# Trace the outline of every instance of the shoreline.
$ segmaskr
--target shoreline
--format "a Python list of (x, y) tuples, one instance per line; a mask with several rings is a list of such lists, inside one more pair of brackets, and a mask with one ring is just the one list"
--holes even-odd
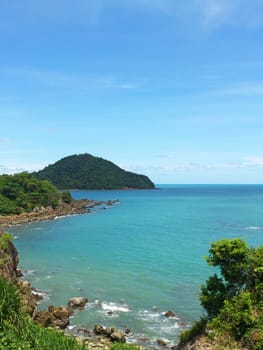
[[(102, 324), (94, 323), (94, 328), (79, 328), (73, 323), (69, 321), (72, 315), (68, 315), (70, 318), (61, 320), (53, 317), (57, 313), (69, 312), (63, 309), (68, 307), (66, 306), (49, 306), (47, 310), (38, 309), (38, 305), (42, 298), (42, 294), (40, 290), (34, 288), (26, 279), (22, 283), (23, 289), (26, 289), (26, 294), (31, 295), (35, 304), (34, 319), (38, 319), (38, 323), (44, 325), (51, 319), (56, 322), (64, 324), (65, 321), (69, 322), (68, 326), (64, 327), (61, 327), (65, 334), (69, 334), (79, 339), (85, 340), (88, 349), (99, 347), (104, 350), (109, 349), (108, 345), (111, 344), (112, 341), (107, 332), (113, 329), (118, 332), (120, 339), (124, 339), (130, 344), (136, 345), (140, 350), (153, 349), (160, 349), (164, 348), (168, 349), (172, 349), (175, 344), (164, 338), (153, 339), (144, 334), (137, 334), (128, 329), (117, 328), (114, 326), (107, 327)], [(92, 209), (99, 206), (103, 209), (114, 204), (119, 202), (120, 200), (98, 201), (83, 199), (85, 200), (75, 200), (69, 205), (64, 204), (56, 209), (48, 208), (42, 208), (29, 213), (25, 213), (18, 215), (0, 216), (0, 230), (8, 227), (30, 223), (51, 220), (65, 216), (91, 213)], [(109, 311), (108, 315), (111, 316), (113, 312)], [(163, 319), (165, 319), (164, 312), (163, 313)], [(99, 325), (100, 330), (96, 329)], [(29, 301), (31, 297), (28, 297)]]
[(3, 229), (14, 226), (21, 225), (33, 222), (49, 221), (57, 218), (66, 216), (71, 215), (82, 214), (86, 214), (91, 213), (92, 209), (99, 206), (104, 205), (110, 206), (120, 201), (116, 200), (102, 201), (98, 201), (87, 199), (81, 199), (79, 200), (74, 200), (69, 204), (62, 202), (57, 208), (47, 207), (36, 208), (30, 212), (24, 212), (20, 214), (7, 215), (3, 216), (0, 215), (0, 229)]

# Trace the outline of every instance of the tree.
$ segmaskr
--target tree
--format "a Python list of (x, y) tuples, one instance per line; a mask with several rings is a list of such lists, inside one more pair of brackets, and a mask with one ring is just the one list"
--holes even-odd
[(243, 290), (247, 289), (248, 285), (251, 283), (250, 278), (250, 254), (251, 252), (246, 243), (239, 239), (233, 239), (231, 240), (225, 239), (211, 244), (211, 247), (209, 251), (209, 255), (206, 259), (208, 264), (211, 266), (219, 267), (221, 275), (219, 278), (217, 274), (215, 274), (208, 279), (205, 286), (201, 286), (201, 297), (200, 295), (201, 304), (206, 310), (209, 318), (215, 317), (222, 307), (225, 300), (233, 297)]
[(263, 247), (255, 248), (249, 248), (247, 244), (243, 240), (237, 239), (225, 239), (211, 244), (209, 255), (206, 259), (209, 265), (217, 268), (217, 272), (210, 276), (206, 282), (201, 288), (200, 300), (202, 305), (207, 313), (206, 317), (201, 318), (190, 330), (186, 331), (181, 334), (178, 349), (187, 342), (193, 342), (196, 338), (208, 333), (205, 331), (209, 330), (208, 341), (215, 342), (217, 349), (244, 349), (263, 350)]

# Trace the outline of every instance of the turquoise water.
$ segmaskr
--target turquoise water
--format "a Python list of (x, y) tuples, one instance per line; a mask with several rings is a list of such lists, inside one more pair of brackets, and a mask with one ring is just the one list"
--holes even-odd
[[(20, 254), (20, 267), (35, 287), (46, 293), (41, 306), (65, 304), (71, 296), (86, 296), (90, 299), (87, 309), (78, 313), (71, 321), (72, 326), (92, 328), (96, 321), (105, 325), (115, 325), (121, 328), (129, 327), (132, 331), (131, 340), (145, 337), (151, 339), (147, 346), (160, 337), (171, 341), (175, 340), (180, 330), (202, 314), (198, 298), (200, 286), (212, 272), (203, 259), (208, 251), (210, 242), (224, 238), (241, 237), (251, 245), (258, 246), (263, 244), (263, 185), (176, 185), (162, 186), (157, 190), (89, 191), (71, 191), (75, 198), (90, 198), (100, 200), (119, 199), (120, 203), (106, 209), (102, 208), (96, 209), (92, 214), (71, 216), (47, 222), (35, 223), (9, 229), (16, 237), (15, 242)], [(170, 309), (176, 314), (175, 318), (168, 319), (162, 314)], [(107, 311), (114, 311), (111, 316)]]

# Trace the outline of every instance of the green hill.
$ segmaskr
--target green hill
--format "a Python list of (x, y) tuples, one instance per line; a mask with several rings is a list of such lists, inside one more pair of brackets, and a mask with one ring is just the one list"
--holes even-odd
[(66, 193), (62, 194), (56, 189), (54, 185), (47, 181), (40, 181), (31, 174), (25, 172), (13, 175), (0, 175), (0, 215), (15, 214), (19, 214), (23, 212), (30, 212), (36, 207), (44, 207), (51, 206), (54, 208), (58, 206), (60, 200), (68, 194)]
[(144, 175), (139, 175), (122, 169), (113, 163), (107, 160), (87, 154), (82, 154), (78, 155), (72, 155), (64, 158), (38, 172), (33, 174), (40, 180), (49, 180), (56, 186), (61, 189), (121, 189), (125, 188), (146, 189), (153, 189), (154, 185), (148, 177)]

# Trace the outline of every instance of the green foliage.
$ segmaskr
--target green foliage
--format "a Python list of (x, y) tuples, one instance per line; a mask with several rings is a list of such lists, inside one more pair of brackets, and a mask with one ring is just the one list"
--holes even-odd
[(200, 320), (195, 322), (189, 330), (182, 331), (180, 335), (180, 343), (183, 344), (187, 343), (187, 342), (191, 341), (197, 337), (204, 332), (205, 329), (207, 324), (207, 319), (205, 318), (201, 318)]
[(70, 204), (73, 200), (73, 199), (69, 191), (64, 191), (61, 193), (61, 197), (62, 201), (68, 204)]
[(225, 300), (224, 305), (217, 316), (211, 322), (210, 327), (219, 329), (222, 331), (231, 335), (234, 339), (240, 340), (248, 330), (248, 329), (253, 328), (257, 325), (257, 319), (254, 315), (254, 310), (253, 303), (251, 299), (251, 294), (248, 292), (241, 292), (241, 293), (229, 300)]
[(46, 329), (32, 323), (31, 319), (22, 312), (20, 296), (14, 286), (0, 278), (0, 350), (78, 350), (83, 350), (85, 349), (84, 345), (79, 345), (74, 338), (66, 336), (53, 330)]
[(249, 267), (250, 263), (250, 251), (246, 243), (239, 239), (235, 239), (229, 240), (225, 239), (211, 244), (207, 261), (208, 265), (219, 267), (221, 275), (221, 277), (219, 277), (215, 274), (207, 280), (206, 285), (201, 287), (201, 297), (200, 295), (201, 305), (206, 309), (209, 319), (214, 318), (223, 306), (224, 300), (229, 299), (236, 295), (243, 290), (245, 290), (250, 281)]
[(87, 154), (83, 154), (79, 155), (74, 155), (66, 157), (34, 174), (37, 178), (42, 180), (45, 179), (51, 181), (56, 186), (61, 189), (113, 189), (128, 188), (149, 189), (154, 188), (154, 185), (148, 177), (125, 171), (109, 161)]
[(17, 214), (24, 212), (30, 212), (36, 207), (43, 207), (51, 206), (54, 208), (58, 206), (61, 195), (55, 187), (49, 182), (45, 180), (41, 181), (36, 178), (32, 175), (24, 172), (19, 174), (11, 175), (0, 175), (0, 215)]
[[(223, 339), (227, 340), (229, 348), (234, 344), (231, 348), (236, 348), (237, 341), (248, 349), (263, 350), (263, 247), (255, 248), (249, 248), (245, 242), (239, 239), (235, 239), (229, 240), (225, 239), (211, 244), (207, 261), (209, 265), (217, 267), (220, 271), (220, 275), (216, 274), (212, 275), (201, 288), (201, 294), (200, 296), (201, 304), (207, 312), (207, 318), (202, 320), (204, 320), (209, 331), (209, 337), (218, 343)], [(204, 328), (198, 327), (198, 323), (189, 331), (182, 333), (181, 338), (181, 343), (192, 339), (198, 335), (204, 334)]]
[(13, 236), (5, 232), (2, 233), (2, 235), (0, 231), (0, 248), (1, 250), (6, 251), (9, 246), (10, 242), (14, 241), (13, 240)]

